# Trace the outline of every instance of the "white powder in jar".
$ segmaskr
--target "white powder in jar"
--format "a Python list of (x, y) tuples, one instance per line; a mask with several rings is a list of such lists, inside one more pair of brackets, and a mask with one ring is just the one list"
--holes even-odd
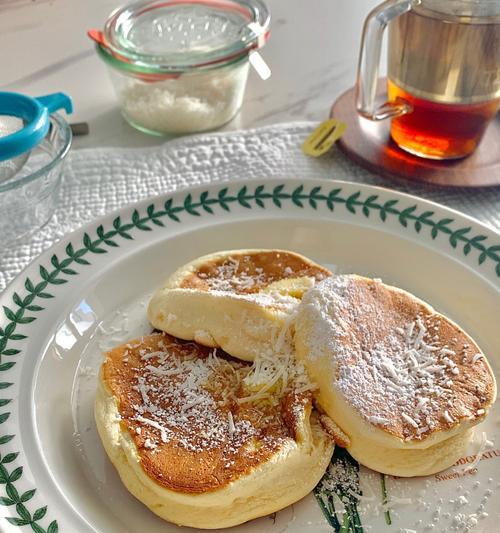
[(186, 133), (202, 131), (217, 128), (230, 120), (238, 111), (242, 103), (248, 72), (249, 64), (246, 59), (237, 64), (203, 72), (182, 73), (178, 78), (167, 79), (159, 82), (149, 82), (134, 78), (120, 76), (121, 86), (119, 93), (123, 112), (126, 118), (137, 125), (159, 133)]

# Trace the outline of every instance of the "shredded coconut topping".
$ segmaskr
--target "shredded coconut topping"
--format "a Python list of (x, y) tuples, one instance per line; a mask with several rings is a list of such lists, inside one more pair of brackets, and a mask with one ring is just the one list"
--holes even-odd
[[(278, 449), (284, 441), (294, 435), (294, 428), (289, 428), (283, 416), (281, 400), (290, 393), (293, 398), (290, 407), (294, 415), (303, 408), (303, 396), (309, 397), (312, 387), (302, 366), (295, 363), (289, 352), (258, 358), (253, 365), (228, 358), (216, 350), (210, 351), (192, 343), (174, 340), (169, 345), (168, 336), (164, 335), (162, 342), (165, 350), (156, 350), (158, 341), (153, 349), (146, 344), (128, 348), (130, 362), (120, 362), (131, 374), (126, 380), (134, 394), (128, 395), (127, 419), (132, 423), (131, 431), (142, 438), (144, 447), (153, 450), (162, 444), (171, 443), (193, 452), (221, 448), (231, 455), (247, 443), (256, 439), (271, 449)], [(136, 348), (136, 357), (129, 351)], [(288, 348), (289, 334), (285, 343)]]
[(477, 362), (481, 359), (484, 358), (484, 355), (480, 353), (473, 355), (472, 363), (476, 363)]
[(248, 266), (240, 268), (240, 261), (230, 256), (224, 263), (216, 267), (215, 275), (211, 276), (203, 272), (198, 272), (198, 277), (205, 280), (211, 290), (227, 291), (231, 292), (236, 291), (246, 291), (265, 284), (267, 278), (262, 268), (256, 267), (254, 273), (250, 273)]
[[(454, 406), (455, 395), (452, 387), (460, 372), (454, 359), (459, 356), (449, 345), (440, 343), (441, 317), (419, 311), (413, 317), (402, 309), (396, 310), (382, 305), (375, 292), (383, 290), (383, 286), (375, 282), (362, 287), (363, 293), (351, 276), (335, 276), (321, 282), (305, 294), (298, 315), (304, 314), (311, 329), (309, 336), (309, 355), (312, 359), (330, 354), (336, 377), (335, 385), (368, 422), (390, 428), (407, 439), (422, 439), (439, 424), (452, 425), (456, 423), (456, 409), (463, 409), (463, 416), (473, 417), (478, 414), (473, 401), (470, 406)], [(451, 415), (447, 406), (453, 406), (455, 416)]]
[(309, 264), (299, 257), (287, 252), (262, 251), (254, 254), (239, 253), (224, 259), (218, 265), (217, 261), (205, 264), (197, 271), (193, 272), (191, 276), (187, 277), (181, 285), (183, 287), (199, 286), (201, 281), (203, 287), (211, 291), (215, 291), (245, 295), (256, 293), (276, 281), (282, 281), (288, 278), (308, 277), (318, 280), (324, 279), (328, 275), (327, 271), (317, 266)]
[[(158, 444), (156, 437), (158, 431), (161, 442), (166, 443), (175, 438), (180, 446), (193, 451), (199, 448), (210, 449), (221, 445), (227, 437), (227, 421), (217, 408), (214, 398), (204, 387), (213, 372), (203, 360), (192, 355), (173, 355), (166, 352), (157, 351), (142, 354), (141, 358), (146, 359), (149, 363), (136, 371), (136, 378), (133, 389), (139, 392), (142, 401), (133, 405), (135, 414), (134, 419), (137, 423), (149, 426), (157, 430), (151, 439), (153, 444)], [(237, 422), (234, 426), (233, 434), (238, 434), (240, 438), (247, 439), (253, 434), (252, 428), (248, 423)], [(224, 361), (222, 364), (225, 372), (231, 372), (232, 365)], [(213, 358), (212, 364), (219, 364), (218, 358)]]

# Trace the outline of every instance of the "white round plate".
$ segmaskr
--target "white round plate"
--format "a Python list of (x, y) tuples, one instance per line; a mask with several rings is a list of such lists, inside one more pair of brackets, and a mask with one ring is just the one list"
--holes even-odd
[[(0, 517), (0, 529), (5, 532), (87, 533), (170, 532), (181, 529), (160, 520), (126, 491), (101, 447), (93, 419), (93, 398), (102, 350), (150, 330), (144, 310), (150, 294), (175, 268), (197, 256), (225, 248), (284, 248), (298, 251), (338, 272), (354, 272), (382, 279), (417, 294), (463, 326), (489, 356), (497, 374), (500, 367), (500, 236), (476, 221), (441, 206), (389, 190), (356, 184), (331, 181), (266, 180), (214, 185), (152, 199), (124, 209), (71, 234), (32, 263), (0, 297), (3, 311), (0, 321)], [(468, 455), (447, 471), (426, 478), (402, 479), (381, 475), (359, 466), (339, 447), (326, 476), (314, 494), (271, 517), (261, 518), (234, 529), (246, 533), (311, 532), (352, 532), (499, 531), (500, 436), (499, 410), (497, 405), (478, 429)]]

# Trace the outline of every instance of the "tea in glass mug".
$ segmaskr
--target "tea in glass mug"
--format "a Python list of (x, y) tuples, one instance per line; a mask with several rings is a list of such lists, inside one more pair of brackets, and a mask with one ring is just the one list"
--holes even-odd
[[(391, 136), (401, 148), (418, 156), (435, 159), (452, 159), (467, 156), (476, 149), (488, 125), (500, 108), (500, 0), (389, 0), (380, 5), (369, 14), (364, 26), (358, 71), (357, 90), (357, 109), (361, 115), (372, 120), (392, 119)], [(388, 24), (388, 101), (378, 108), (375, 104), (382, 35)]]

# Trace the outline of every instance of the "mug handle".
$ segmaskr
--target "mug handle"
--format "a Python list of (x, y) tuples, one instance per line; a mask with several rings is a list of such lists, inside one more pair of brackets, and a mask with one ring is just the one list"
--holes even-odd
[(365, 118), (376, 121), (398, 116), (412, 111), (411, 105), (402, 100), (395, 102), (386, 102), (375, 109), (375, 101), (377, 86), (383, 34), (388, 23), (395, 18), (409, 11), (415, 6), (420, 4), (422, 0), (387, 0), (371, 11), (365, 21), (363, 29), (358, 67), (356, 86), (356, 105), (358, 113)]

